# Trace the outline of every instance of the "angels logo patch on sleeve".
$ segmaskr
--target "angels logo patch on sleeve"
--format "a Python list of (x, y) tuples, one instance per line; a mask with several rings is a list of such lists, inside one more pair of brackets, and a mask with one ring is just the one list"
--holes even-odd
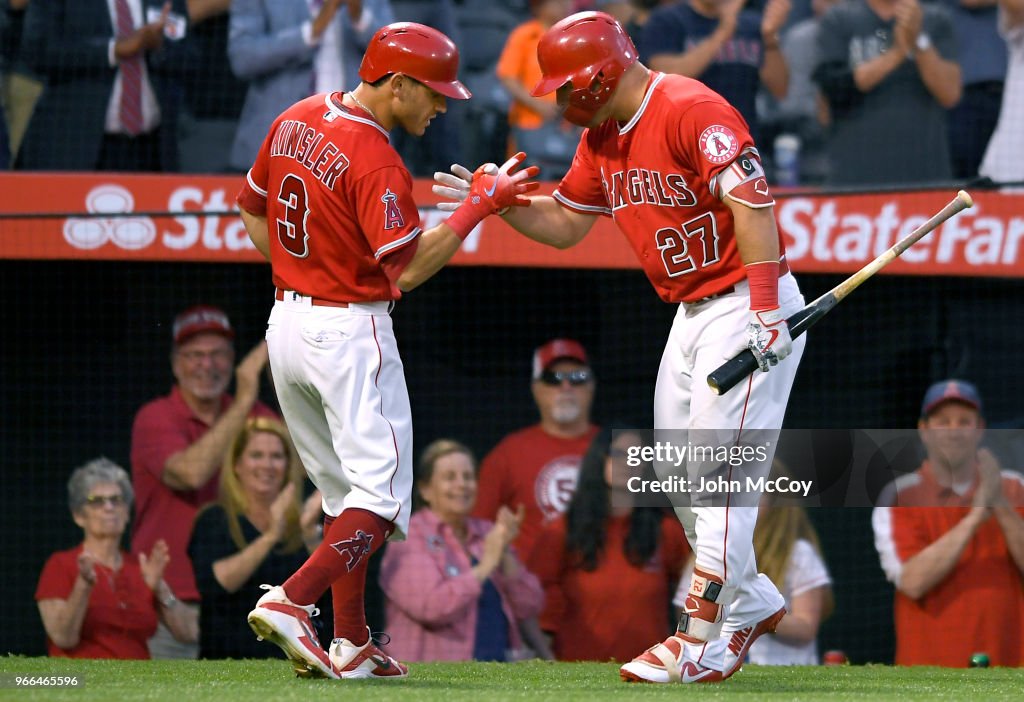
[(736, 156), (739, 148), (739, 140), (731, 129), (722, 125), (711, 125), (704, 130), (699, 139), (699, 146), (706, 159), (714, 164), (721, 164), (726, 163)]
[(387, 189), (380, 199), (385, 208), (384, 217), (384, 224), (383, 228), (387, 230), (404, 227), (405, 223), (404, 217), (398, 204), (398, 196)]

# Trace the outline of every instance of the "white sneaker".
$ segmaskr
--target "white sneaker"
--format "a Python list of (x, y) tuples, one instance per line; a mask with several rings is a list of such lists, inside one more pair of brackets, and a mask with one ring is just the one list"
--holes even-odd
[(409, 669), (400, 662), (384, 653), (374, 644), (371, 637), (361, 646), (354, 645), (348, 639), (338, 638), (332, 642), (329, 656), (333, 666), (338, 670), (340, 677), (344, 679), (379, 678), (392, 679), (406, 677)]
[(656, 645), (620, 668), (620, 677), (627, 682), (676, 683), (716, 683), (724, 680), (722, 672), (705, 664), (710, 662), (705, 655), (708, 648), (718, 648), (718, 642), (695, 644), (688, 642), (677, 636), (671, 636), (662, 643)]
[(745, 660), (751, 646), (757, 638), (766, 633), (773, 633), (786, 612), (785, 599), (768, 577), (759, 573), (756, 578), (744, 584), (732, 605), (722, 629), (720, 640), (725, 643), (723, 675), (727, 679), (740, 669)]
[(786, 614), (786, 608), (782, 607), (771, 615), (747, 626), (730, 633), (723, 630), (722, 638), (726, 643), (723, 679), (728, 678), (739, 670), (745, 660), (751, 646), (760, 636), (766, 633), (774, 633), (778, 624)]
[(340, 677), (338, 669), (334, 666), (328, 654), (321, 646), (310, 617), (319, 615), (319, 610), (313, 605), (303, 606), (292, 603), (281, 586), (262, 585), (268, 592), (261, 597), (247, 618), (249, 624), (260, 640), (267, 640), (279, 646), (292, 663), (297, 675), (301, 677), (315, 677), (336, 679)]

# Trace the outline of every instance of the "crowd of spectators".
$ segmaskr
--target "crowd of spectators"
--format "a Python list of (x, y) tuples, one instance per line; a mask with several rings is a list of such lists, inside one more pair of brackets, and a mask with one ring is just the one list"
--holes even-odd
[(558, 180), (571, 163), (579, 131), (560, 117), (552, 96), (537, 99), (528, 93), (539, 74), (534, 47), (545, 28), (574, 11), (594, 9), (611, 13), (629, 30), (642, 60), (656, 70), (698, 78), (728, 99), (748, 121), (770, 173), (778, 184), (879, 186), (987, 178), (999, 182), (1024, 181), (1024, 138), (1014, 126), (1022, 119), (1020, 51), (1024, 11), (1019, 0), (512, 0), (290, 0), (268, 4), (243, 0), (48, 0), (0, 0), (0, 92), (5, 116), (0, 121), (0, 168), (35, 170), (97, 170), (240, 173), (248, 168), (272, 118), (305, 94), (355, 88), (360, 57), (375, 28), (392, 21), (420, 21), (440, 28), (460, 46), (462, 78), (475, 95), (465, 104), (452, 104), (422, 140), (395, 133), (394, 142), (415, 177), (425, 177), (454, 163), (499, 162), (520, 147), (542, 168), (542, 179)]

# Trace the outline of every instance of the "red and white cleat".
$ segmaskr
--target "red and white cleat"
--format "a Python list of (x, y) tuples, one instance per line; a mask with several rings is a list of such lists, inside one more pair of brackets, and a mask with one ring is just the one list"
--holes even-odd
[(330, 648), (330, 659), (342, 679), (358, 679), (375, 678), (394, 679), (406, 677), (408, 673), (407, 667), (382, 651), (374, 644), (371, 637), (363, 646), (356, 646), (345, 638), (334, 639)]
[(320, 612), (314, 605), (303, 606), (292, 603), (281, 586), (262, 585), (268, 592), (261, 597), (247, 619), (250, 626), (260, 639), (269, 641), (279, 646), (291, 662), (298, 676), (339, 679), (339, 672), (318, 640), (311, 618)]
[(652, 647), (632, 661), (620, 667), (620, 677), (627, 682), (674, 683), (713, 683), (720, 682), (724, 679), (721, 671), (706, 666), (693, 658), (693, 653), (702, 652), (706, 644), (690, 644), (677, 636), (671, 636), (663, 642)]
[[(777, 611), (756, 623), (733, 632), (728, 638), (725, 654), (723, 679), (727, 679), (740, 669), (752, 644), (762, 635), (766, 633), (774, 633), (778, 624), (786, 614), (786, 609), (783, 607)], [(727, 635), (723, 633), (723, 639)]]

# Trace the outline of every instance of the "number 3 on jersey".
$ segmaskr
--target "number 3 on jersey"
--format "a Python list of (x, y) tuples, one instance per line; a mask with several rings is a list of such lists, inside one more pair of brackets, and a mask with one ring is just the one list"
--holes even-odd
[(310, 212), (308, 208), (308, 198), (305, 184), (303, 180), (294, 174), (289, 174), (282, 179), (277, 199), (283, 208), (284, 214), (276, 220), (278, 239), (284, 249), (294, 256), (305, 259), (309, 254), (306, 221)]
[[(658, 230), (655, 235), (655, 241), (661, 255), (669, 277), (676, 277), (716, 263), (720, 259), (716, 221), (712, 213), (707, 212), (682, 224), (680, 229), (668, 227)], [(690, 245), (695, 238), (700, 245), (702, 252), (702, 261), (696, 261), (690, 251)]]

